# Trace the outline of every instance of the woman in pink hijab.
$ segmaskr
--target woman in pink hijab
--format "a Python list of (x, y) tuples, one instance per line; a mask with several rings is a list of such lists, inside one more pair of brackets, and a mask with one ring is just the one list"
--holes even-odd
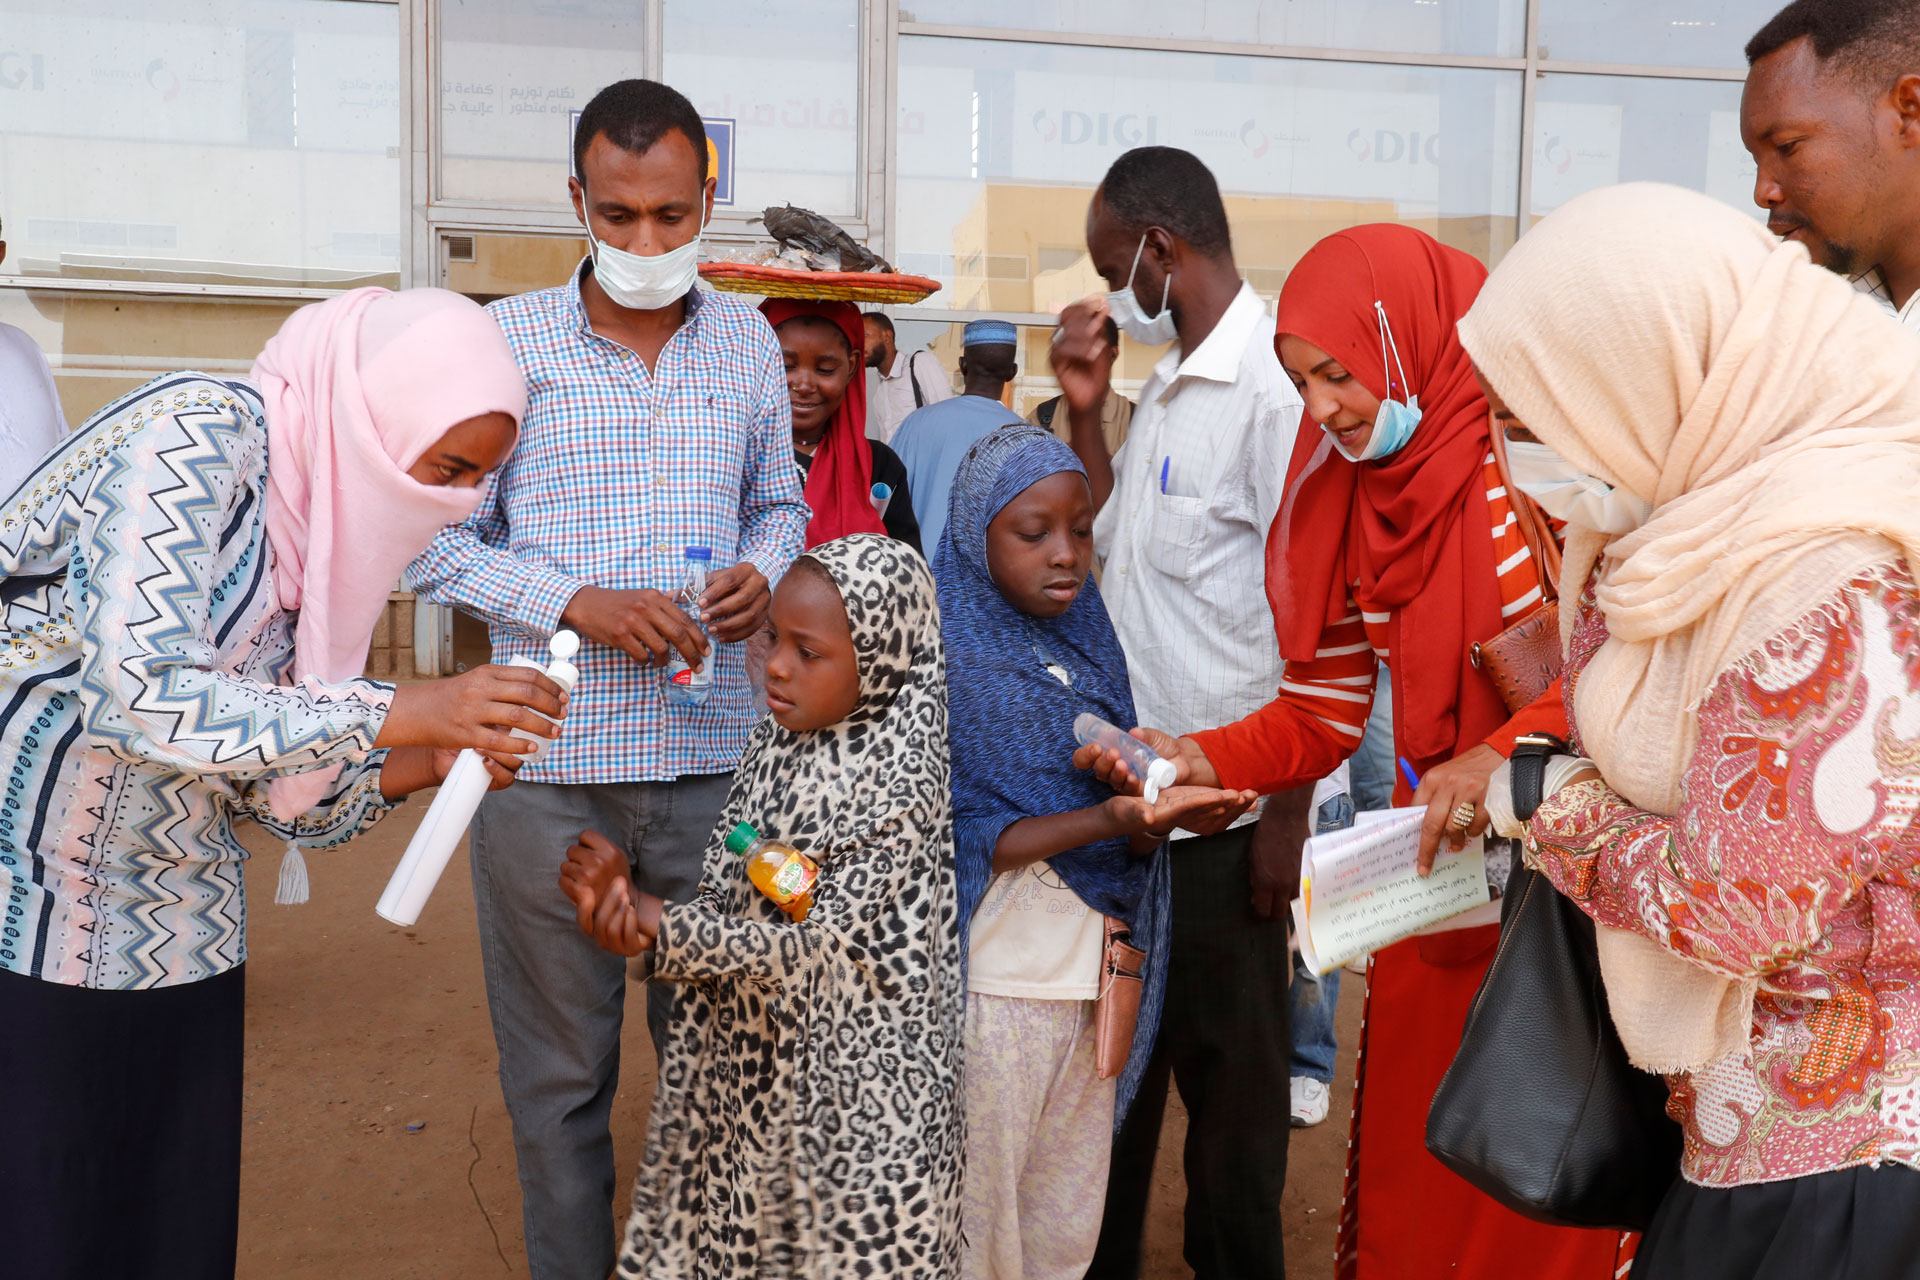
[(0, 1035), (7, 1047), (8, 1140), (0, 1143), (0, 1202), (8, 1205), (8, 1254), (14, 1273), (42, 1280), (106, 1276), (231, 1277), (236, 1247), (245, 943), (244, 858), (233, 824), (251, 818), (294, 847), (337, 846), (370, 827), (410, 792), (437, 784), (458, 748), (492, 751), (499, 786), (564, 705), (559, 689), (534, 672), (488, 666), (450, 680), (401, 688), (361, 678), (375, 622), (404, 567), (440, 529), (476, 508), (480, 483), (512, 449), (527, 394), (504, 337), (480, 306), (447, 291), (360, 289), (293, 314), (243, 381), (189, 371), (160, 378), (108, 405), (40, 463), (0, 513)]

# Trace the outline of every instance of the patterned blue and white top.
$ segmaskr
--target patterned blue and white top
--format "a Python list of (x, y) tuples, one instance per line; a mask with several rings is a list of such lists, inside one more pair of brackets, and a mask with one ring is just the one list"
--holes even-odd
[[(547, 641), (572, 596), (584, 586), (672, 591), (680, 586), (685, 546), (708, 546), (715, 568), (748, 561), (775, 583), (802, 549), (809, 513), (793, 456), (790, 405), (779, 343), (761, 312), (737, 297), (697, 288), (688, 295), (686, 321), (667, 342), (651, 372), (632, 350), (593, 332), (580, 296), (586, 259), (567, 285), (496, 301), (488, 307), (509, 340), (529, 389), (529, 406), (516, 447), (471, 520), (446, 530), (408, 570), (413, 586), (431, 599), (458, 606), (489, 623), (495, 663), (521, 656), (547, 662)], [(521, 781), (574, 784), (670, 780), (683, 775), (729, 772), (736, 768), (755, 720), (742, 644), (717, 645), (710, 695), (697, 709), (667, 703), (664, 670), (640, 665), (615, 648), (584, 642), (565, 729), (544, 759), (521, 770)]]
[[(366, 680), (287, 687), (295, 620), (277, 604), (265, 523), (267, 439), (260, 396), (245, 383), (188, 371), (157, 379), (108, 406), (49, 455), (0, 510), (0, 893), (0, 967), (17, 974), (97, 989), (138, 989), (189, 983), (227, 971), (245, 960), (244, 847), (234, 838), (233, 821), (247, 818), (310, 849), (342, 844), (392, 810), (378, 789), (383, 751), (373, 749), (393, 687)], [(267, 777), (324, 764), (343, 765), (329, 795), (291, 826), (274, 819), (267, 805)]]

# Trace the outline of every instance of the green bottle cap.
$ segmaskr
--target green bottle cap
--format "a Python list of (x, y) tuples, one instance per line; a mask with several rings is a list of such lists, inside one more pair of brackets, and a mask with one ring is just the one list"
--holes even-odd
[(744, 856), (753, 843), (760, 839), (760, 834), (751, 824), (743, 822), (737, 825), (725, 838), (724, 845), (729, 852), (739, 856)]

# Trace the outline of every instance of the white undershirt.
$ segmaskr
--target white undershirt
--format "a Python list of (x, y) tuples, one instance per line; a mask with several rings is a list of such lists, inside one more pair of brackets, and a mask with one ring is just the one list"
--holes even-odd
[(1089, 909), (1043, 860), (994, 877), (972, 921), (970, 944), (969, 989), (983, 994), (1014, 998), (1054, 1000), (1093, 1000), (1097, 995), (1105, 917)]

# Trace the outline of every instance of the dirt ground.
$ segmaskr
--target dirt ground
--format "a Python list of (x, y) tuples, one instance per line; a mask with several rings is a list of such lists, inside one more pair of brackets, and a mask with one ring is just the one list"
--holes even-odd
[[(526, 1276), (518, 1185), (485, 1001), (464, 844), (416, 929), (400, 930), (374, 915), (373, 906), (426, 804), (422, 796), (353, 847), (309, 858), (314, 900), (299, 909), (272, 905), (278, 854), (256, 829), (248, 842), (261, 856), (248, 865), (252, 910), (239, 1280), (466, 1280)], [(1344, 1052), (1333, 1121), (1293, 1135), (1283, 1212), (1290, 1275), (1298, 1280), (1330, 1278), (1351, 1083)], [(613, 1127), (621, 1187), (637, 1162), (656, 1076), (640, 1000), (631, 998)], [(1151, 1280), (1191, 1276), (1180, 1255), (1180, 1211), (1184, 1194), (1177, 1147), (1186, 1125), (1176, 1102), (1168, 1118), (1147, 1231)], [(1362, 983), (1350, 977), (1338, 1019), (1344, 1050), (1358, 1033)], [(1258, 1101), (1285, 1107), (1285, 1097)]]

